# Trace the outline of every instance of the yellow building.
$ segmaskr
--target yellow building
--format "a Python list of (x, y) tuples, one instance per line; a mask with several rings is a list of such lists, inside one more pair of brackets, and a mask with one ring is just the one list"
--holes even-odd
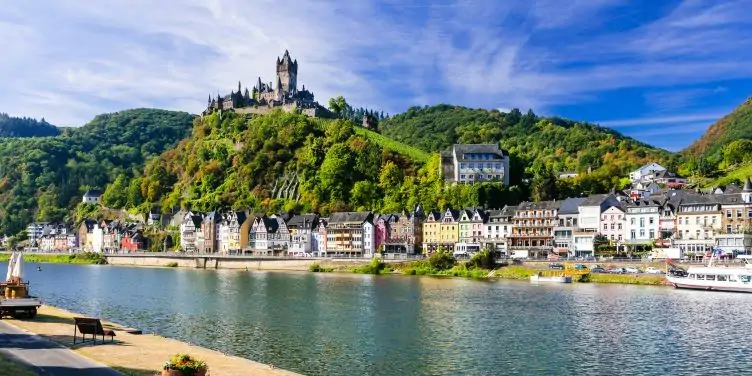
[(431, 253), (437, 250), (440, 240), (440, 223), (442, 216), (440, 212), (430, 211), (422, 225), (423, 245), (423, 249), (425, 253)]
[(440, 226), (439, 245), (443, 247), (446, 250), (453, 250), (456, 243), (459, 242), (459, 211), (448, 208), (445, 212), (441, 220)]

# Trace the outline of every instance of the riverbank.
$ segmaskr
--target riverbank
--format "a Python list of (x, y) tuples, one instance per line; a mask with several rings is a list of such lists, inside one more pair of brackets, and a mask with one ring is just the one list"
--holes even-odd
[(86, 357), (104, 364), (130, 376), (153, 376), (160, 372), (163, 363), (177, 353), (186, 353), (205, 361), (212, 376), (259, 375), (282, 375), (293, 376), (298, 374), (276, 368), (272, 365), (267, 365), (238, 357), (225, 355), (220, 352), (152, 334), (137, 335), (126, 333), (125, 328), (117, 324), (102, 320), (103, 326), (116, 332), (116, 341), (112, 343), (98, 344), (72, 345), (73, 317), (81, 315), (47, 305), (41, 307), (35, 319), (3, 319), (3, 321), (69, 348)]
[[(28, 263), (52, 263), (75, 264), (107, 264), (107, 260), (102, 254), (96, 253), (85, 252), (83, 253), (78, 253), (40, 254), (24, 254), (24, 261)], [(7, 262), (10, 257), (11, 253), (2, 253), (0, 256), (0, 262)]]

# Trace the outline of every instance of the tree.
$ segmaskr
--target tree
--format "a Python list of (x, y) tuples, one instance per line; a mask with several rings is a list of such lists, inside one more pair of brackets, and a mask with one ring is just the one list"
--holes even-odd
[(534, 201), (546, 201), (555, 199), (557, 196), (556, 177), (550, 170), (544, 172), (540, 175), (536, 176), (533, 180), (531, 188), (531, 196)]
[(367, 181), (357, 181), (354, 185), (351, 191), (351, 202), (356, 209), (357, 210), (374, 210), (377, 206), (377, 202), (380, 196), (381, 196), (378, 187), (373, 182)]
[(102, 202), (106, 207), (115, 208), (123, 208), (127, 205), (128, 199), (128, 187), (126, 184), (126, 179), (124, 175), (120, 173), (113, 183), (107, 186), (102, 196)]
[(38, 209), (36, 217), (37, 221), (49, 222), (62, 220), (65, 216), (67, 211), (65, 208), (61, 208), (59, 200), (58, 189), (53, 185), (51, 185), (38, 197)]
[(342, 115), (348, 112), (352, 109), (343, 96), (338, 96), (335, 98), (330, 98), (328, 105), (331, 111), (338, 117), (342, 117)]
[(402, 172), (398, 166), (392, 161), (388, 161), (383, 164), (379, 177), (379, 187), (383, 189), (384, 191), (391, 192), (395, 190), (403, 180)]
[(723, 152), (723, 159), (727, 167), (747, 162), (752, 160), (752, 141), (743, 139), (741, 140), (735, 140), (724, 147)]
[(142, 204), (144, 200), (143, 197), (141, 187), (141, 180), (143, 180), (139, 178), (135, 178), (137, 179), (132, 179), (128, 186), (127, 193), (127, 208), (135, 208)]

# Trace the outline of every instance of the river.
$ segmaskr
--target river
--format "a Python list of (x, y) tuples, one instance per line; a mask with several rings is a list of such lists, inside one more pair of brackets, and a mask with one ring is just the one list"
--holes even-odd
[(740, 374), (752, 368), (752, 346), (747, 339), (752, 323), (752, 294), (719, 293), (677, 290), (664, 287), (583, 284), (534, 286), (526, 282), (507, 281), (493, 282), (423, 277), (175, 269), (53, 264), (42, 264), (43, 272), (37, 272), (34, 264), (25, 264), (32, 291), (48, 304), (127, 325), (308, 375), (592, 375)]

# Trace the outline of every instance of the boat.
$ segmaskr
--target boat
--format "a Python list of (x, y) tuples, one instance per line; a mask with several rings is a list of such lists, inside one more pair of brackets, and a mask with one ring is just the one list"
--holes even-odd
[(42, 269), (39, 265), (37, 268), (37, 271), (42, 271)]
[(5, 316), (19, 317), (22, 314), (30, 318), (34, 318), (37, 314), (38, 309), (42, 304), (41, 300), (37, 297), (29, 296), (29, 283), (24, 281), (23, 274), (23, 254), (14, 252), (11, 257), (8, 263), (8, 269), (5, 282), (0, 282), (0, 319)]
[(537, 274), (530, 276), (530, 282), (533, 283), (572, 283), (572, 277), (564, 275), (548, 276), (544, 276), (542, 272), (537, 273)]
[(715, 291), (740, 292), (745, 292), (752, 293), (752, 264), (745, 261), (744, 267), (713, 266), (713, 258), (721, 253), (716, 250), (711, 256), (706, 266), (690, 266), (685, 273), (669, 273), (666, 278), (676, 289), (693, 289)]

